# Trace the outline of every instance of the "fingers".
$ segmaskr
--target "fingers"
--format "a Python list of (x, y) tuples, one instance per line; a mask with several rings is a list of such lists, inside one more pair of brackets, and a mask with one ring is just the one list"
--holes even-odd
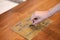
[(36, 24), (40, 22), (45, 18), (47, 17), (48, 11), (37, 11), (32, 15), (31, 19), (34, 25), (35, 24)]

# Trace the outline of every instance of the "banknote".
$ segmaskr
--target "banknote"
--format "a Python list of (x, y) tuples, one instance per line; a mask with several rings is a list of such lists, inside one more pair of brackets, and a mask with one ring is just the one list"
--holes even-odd
[(11, 28), (12, 30), (13, 31), (26, 39), (30, 40), (36, 36), (37, 34), (38, 36), (38, 33), (44, 29), (44, 28), (49, 27), (47, 26), (53, 22), (50, 18), (49, 20), (49, 18), (41, 22), (34, 25), (33, 25), (31, 20), (30, 19), (31, 15), (26, 16), (28, 17), (22, 19), (22, 20), (17, 23)]

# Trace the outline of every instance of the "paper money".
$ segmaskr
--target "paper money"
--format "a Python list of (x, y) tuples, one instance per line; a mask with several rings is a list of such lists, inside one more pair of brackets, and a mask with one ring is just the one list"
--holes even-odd
[(21, 21), (17, 23), (16, 24), (16, 25), (11, 28), (13, 31), (25, 38), (29, 40), (30, 40), (37, 35), (38, 35), (39, 32), (43, 30), (41, 29), (43, 29), (49, 25), (51, 22), (52, 24), (52, 20), (48, 19), (45, 20), (40, 23), (36, 24), (37, 25), (32, 25), (32, 21), (28, 18), (30, 18), (30, 16)]

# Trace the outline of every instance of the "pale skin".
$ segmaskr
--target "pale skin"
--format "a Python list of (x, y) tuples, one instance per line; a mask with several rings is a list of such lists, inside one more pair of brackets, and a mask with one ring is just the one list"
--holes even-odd
[(55, 12), (60, 11), (60, 3), (57, 4), (57, 5), (47, 11), (36, 11), (31, 17), (32, 22), (33, 20), (33, 25), (37, 24), (38, 23), (51, 16), (55, 14)]

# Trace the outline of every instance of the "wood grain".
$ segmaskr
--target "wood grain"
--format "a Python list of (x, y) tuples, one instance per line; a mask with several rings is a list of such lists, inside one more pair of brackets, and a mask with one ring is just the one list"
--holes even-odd
[[(30, 13), (29, 14), (34, 12), (35, 11), (40, 11), (47, 10), (51, 8), (56, 5), (56, 4), (60, 2), (60, 0), (27, 0), (26, 2), (22, 3), (17, 6), (6, 12), (1, 15), (0, 16), (0, 40), (26, 40), (24, 38), (14, 32), (10, 29), (12, 26), (24, 18), (21, 18), (25, 16), (22, 16), (26, 13)], [(49, 25), (48, 26), (48, 27), (42, 30), (37, 36), (32, 39), (33, 40), (60, 40), (60, 12), (56, 12), (56, 14), (49, 18), (54, 21), (53, 22), (53, 23)]]

